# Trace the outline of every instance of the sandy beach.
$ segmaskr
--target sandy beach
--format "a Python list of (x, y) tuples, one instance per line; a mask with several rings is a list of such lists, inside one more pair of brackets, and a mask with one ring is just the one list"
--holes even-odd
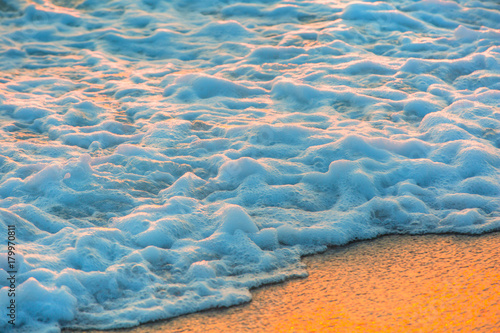
[(478, 236), (450, 235), (388, 236), (373, 240), (353, 243), (346, 246), (333, 248), (324, 253), (303, 258), (310, 274), (308, 278), (291, 280), (284, 283), (259, 288), (252, 291), (253, 299), (250, 303), (229, 308), (211, 310), (139, 326), (135, 328), (111, 331), (127, 333), (190, 332), (397, 332), (494, 332), (500, 328), (500, 232)]

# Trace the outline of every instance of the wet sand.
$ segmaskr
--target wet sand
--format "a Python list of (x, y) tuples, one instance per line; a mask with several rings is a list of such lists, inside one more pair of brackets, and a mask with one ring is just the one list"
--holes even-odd
[(303, 258), (310, 274), (309, 278), (291, 280), (281, 284), (262, 287), (252, 291), (253, 299), (251, 303), (224, 309), (215, 309), (149, 324), (130, 329), (114, 330), (110, 332), (137, 333), (184, 332), (408, 332), (500, 332), (500, 232), (478, 236), (448, 235), (403, 236), (387, 236), (375, 240), (359, 242), (331, 249), (324, 253)]

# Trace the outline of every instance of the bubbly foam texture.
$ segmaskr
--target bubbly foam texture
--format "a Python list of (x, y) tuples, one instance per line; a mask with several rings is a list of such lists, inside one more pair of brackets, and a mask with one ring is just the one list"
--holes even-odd
[[(249, 288), (307, 274), (299, 257), (331, 246), (391, 233), (482, 233), (500, 229), (500, 5), (494, 1), (443, 0), (370, 2), (320, 1), (281, 2), (270, 0), (239, 1), (83, 0), (0, 0), (0, 173), (0, 234), (6, 235), (8, 225), (17, 225), (18, 293), (17, 324), (21, 331), (54, 332), (62, 327), (102, 329), (124, 327), (214, 307), (229, 306), (250, 300)], [(7, 302), (6, 260), (0, 260), (0, 304)], [(7, 316), (0, 316), (0, 331), (8, 330)]]

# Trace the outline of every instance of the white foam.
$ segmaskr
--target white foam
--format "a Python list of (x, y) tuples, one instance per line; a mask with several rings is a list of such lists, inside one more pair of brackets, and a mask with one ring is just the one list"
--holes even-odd
[[(397, 233), (416, 234), (454, 232), (474, 234), (500, 230), (500, 80), (500, 6), (493, 1), (391, 0), (386, 2), (310, 1), (287, 3), (271, 0), (242, 1), (65, 0), (0, 1), (0, 194), (0, 234), (6, 235), (8, 225), (16, 225), (17, 329), (22, 332), (58, 332), (62, 327), (107, 329), (130, 326), (210, 308), (250, 301), (249, 288), (307, 274), (299, 257), (352, 241)], [(8, 303), (6, 254), (0, 253), (0, 304)], [(5, 316), (0, 315), (0, 332), (11, 330)]]

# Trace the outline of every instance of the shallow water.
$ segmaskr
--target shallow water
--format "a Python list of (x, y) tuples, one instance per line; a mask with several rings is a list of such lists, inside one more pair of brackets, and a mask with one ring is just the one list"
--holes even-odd
[[(385, 2), (237, 0), (78, 0), (0, 0), (0, 241), (10, 225), (17, 226), (17, 319), (21, 331), (56, 332), (63, 327), (108, 329), (132, 326), (212, 308), (239, 304), (250, 301), (250, 288), (307, 275), (299, 257), (333, 246), (389, 234), (459, 233), (479, 234), (500, 230), (500, 7), (497, 1), (391, 0)], [(7, 255), (0, 253), (0, 304), (8, 303)], [(0, 330), (8, 329), (7, 317), (0, 315)]]
[(437, 235), (415, 236), (389, 236), (332, 249), (322, 254), (306, 257), (302, 260), (308, 267), (309, 277), (253, 290), (251, 303), (226, 309), (206, 311), (132, 329), (115, 331), (126, 333), (193, 332), (328, 332), (453, 332), (464, 331), (493, 332), (500, 329), (500, 233), (479, 236)]

